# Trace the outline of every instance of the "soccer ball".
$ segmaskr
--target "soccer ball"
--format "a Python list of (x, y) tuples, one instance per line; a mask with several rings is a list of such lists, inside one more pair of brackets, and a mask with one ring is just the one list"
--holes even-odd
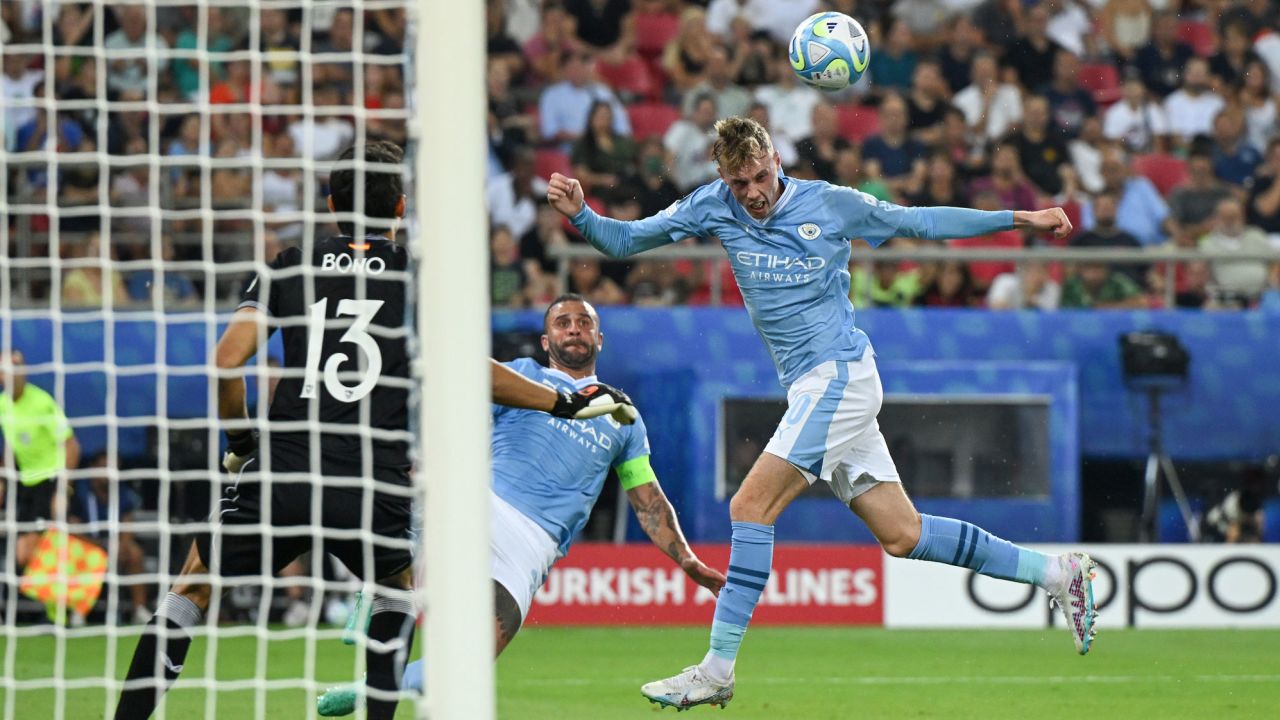
[(810, 16), (797, 27), (789, 43), (789, 57), (793, 68), (799, 78), (810, 86), (829, 91), (841, 90), (856, 82), (868, 68), (870, 55), (869, 39), (861, 25), (851, 17), (837, 12), (822, 12)]

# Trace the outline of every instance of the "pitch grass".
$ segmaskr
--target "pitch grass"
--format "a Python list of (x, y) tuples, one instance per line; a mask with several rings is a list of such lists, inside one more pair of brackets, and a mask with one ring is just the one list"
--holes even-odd
[[(712, 720), (801, 718), (808, 720), (859, 718), (970, 718), (988, 720), (1062, 717), (1137, 720), (1276, 718), (1280, 703), (1280, 631), (1126, 631), (1104, 628), (1092, 654), (1078, 658), (1065, 631), (916, 631), (839, 628), (757, 628), (749, 632), (737, 673), (737, 695), (726, 711), (699, 707), (693, 711)], [(498, 664), (498, 717), (516, 719), (591, 720), (676, 717), (675, 710), (658, 711), (638, 694), (640, 683), (673, 673), (701, 658), (706, 642), (705, 628), (558, 629), (530, 627), (523, 631)], [(257, 696), (253, 690), (228, 688), (226, 683), (255, 678), (257, 643), (252, 637), (221, 639), (217, 656), (217, 718), (309, 718), (312, 693), (304, 688), (270, 690)], [(20, 638), (15, 652), (17, 680), (49, 677), (56, 656), (53, 637)], [(106, 640), (99, 637), (67, 640), (66, 678), (91, 679), (103, 675)], [(304, 641), (296, 639), (265, 643), (266, 678), (280, 680), (303, 675)], [(316, 685), (347, 680), (354, 665), (352, 648), (324, 639), (316, 658)], [(67, 690), (62, 716), (78, 720), (103, 717), (107, 695), (99, 687)], [(166, 717), (193, 720), (205, 717), (206, 689), (177, 687), (168, 698)], [(40, 719), (56, 717), (53, 691), (18, 690), (11, 717)], [(205, 676), (205, 640), (197, 640), (182, 677)], [(119, 642), (116, 675), (122, 677), (137, 634), (133, 630)], [(413, 717), (408, 703), (403, 703), (398, 718)], [(256, 712), (258, 698), (266, 702), (261, 715)], [(0, 658), (8, 647), (0, 638)], [(0, 709), (8, 705), (0, 690)]]

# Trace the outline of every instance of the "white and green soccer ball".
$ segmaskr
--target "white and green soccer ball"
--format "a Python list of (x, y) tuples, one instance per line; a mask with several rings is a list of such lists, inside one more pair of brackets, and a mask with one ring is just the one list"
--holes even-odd
[(811, 16), (797, 26), (789, 44), (789, 57), (793, 68), (800, 80), (813, 87), (830, 91), (841, 90), (858, 81), (868, 68), (870, 56), (869, 40), (865, 31), (857, 21), (847, 15), (836, 12), (822, 12)]

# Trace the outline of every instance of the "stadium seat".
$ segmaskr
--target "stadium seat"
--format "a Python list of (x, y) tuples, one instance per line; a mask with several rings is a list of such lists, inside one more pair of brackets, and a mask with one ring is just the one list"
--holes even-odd
[[(1158, 541), (1164, 543), (1187, 543), (1191, 542), (1190, 532), (1177, 504), (1172, 498), (1165, 498), (1161, 500), (1158, 517)], [(1192, 521), (1198, 525), (1202, 520), (1204, 512), (1204, 505), (1202, 500), (1195, 497), (1188, 498), (1192, 515)]]
[(1262, 541), (1268, 543), (1280, 543), (1280, 496), (1266, 500), (1263, 504), (1263, 517)]
[[(947, 241), (948, 246), (955, 248), (970, 248), (977, 249), (1000, 248), (1021, 249), (1025, 244), (1021, 232), (1016, 230), (1006, 230), (983, 236), (967, 238), (954, 238)], [(996, 276), (1002, 273), (1015, 272), (1017, 267), (1013, 261), (991, 261), (976, 261), (968, 263), (971, 276), (976, 286), (984, 289), (988, 287)]]
[(1085, 64), (1081, 67), (1078, 80), (1081, 87), (1091, 93), (1096, 103), (1102, 106), (1108, 106), (1119, 100), (1122, 95), (1121, 81), (1119, 73), (1115, 66), (1109, 63)]
[(1137, 156), (1132, 159), (1132, 171), (1150, 180), (1155, 186), (1162, 196), (1166, 196), (1175, 187), (1189, 180), (1189, 171), (1186, 161), (1171, 155), (1158, 153)]
[(869, 137), (878, 133), (880, 129), (879, 115), (877, 108), (855, 105), (842, 105), (837, 107), (838, 131), (841, 136), (852, 142), (860, 143)]
[(600, 61), (596, 63), (596, 72), (600, 79), (615, 90), (625, 102), (651, 98), (656, 88), (647, 63), (638, 56), (631, 55), (624, 62), (617, 64)]
[(669, 42), (675, 38), (679, 30), (679, 19), (676, 15), (669, 13), (656, 13), (636, 12), (634, 18), (634, 31), (637, 52), (647, 59), (654, 59), (660, 56)]
[(1208, 57), (1213, 55), (1216, 49), (1217, 39), (1211, 27), (1199, 20), (1182, 20), (1178, 28), (1177, 39), (1190, 45), (1199, 57)]
[(672, 106), (662, 103), (638, 103), (628, 107), (628, 113), (632, 129), (632, 133), (636, 140), (641, 140), (655, 136), (661, 137), (680, 116), (679, 111)]
[(548, 148), (536, 149), (534, 164), (535, 175), (548, 180), (553, 172), (558, 172), (569, 176), (573, 176), (571, 160), (567, 154), (559, 150)]

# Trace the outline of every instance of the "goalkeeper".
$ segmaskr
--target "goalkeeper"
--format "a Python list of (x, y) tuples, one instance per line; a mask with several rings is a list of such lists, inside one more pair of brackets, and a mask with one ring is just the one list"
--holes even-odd
[[(649, 447), (643, 420), (624, 427), (608, 418), (574, 422), (550, 419), (537, 413), (494, 406), (492, 436), (491, 555), (495, 616), (495, 656), (501, 654), (517, 633), (529, 611), (532, 600), (556, 560), (566, 553), (573, 539), (585, 524), (610, 470), (613, 466), (646, 535), (697, 583), (717, 594), (725, 581), (724, 575), (702, 563), (688, 546), (671, 506), (649, 465)], [(510, 368), (531, 379), (567, 393), (594, 383), (596, 359), (604, 340), (596, 310), (580, 295), (568, 294), (554, 300), (545, 313), (542, 346), (549, 353), (549, 369), (526, 357), (510, 363)], [(333, 688), (318, 699), (317, 708), (322, 717), (351, 714), (361, 700), (357, 684)], [(422, 669), (418, 660), (406, 669), (401, 687), (421, 690)]]

